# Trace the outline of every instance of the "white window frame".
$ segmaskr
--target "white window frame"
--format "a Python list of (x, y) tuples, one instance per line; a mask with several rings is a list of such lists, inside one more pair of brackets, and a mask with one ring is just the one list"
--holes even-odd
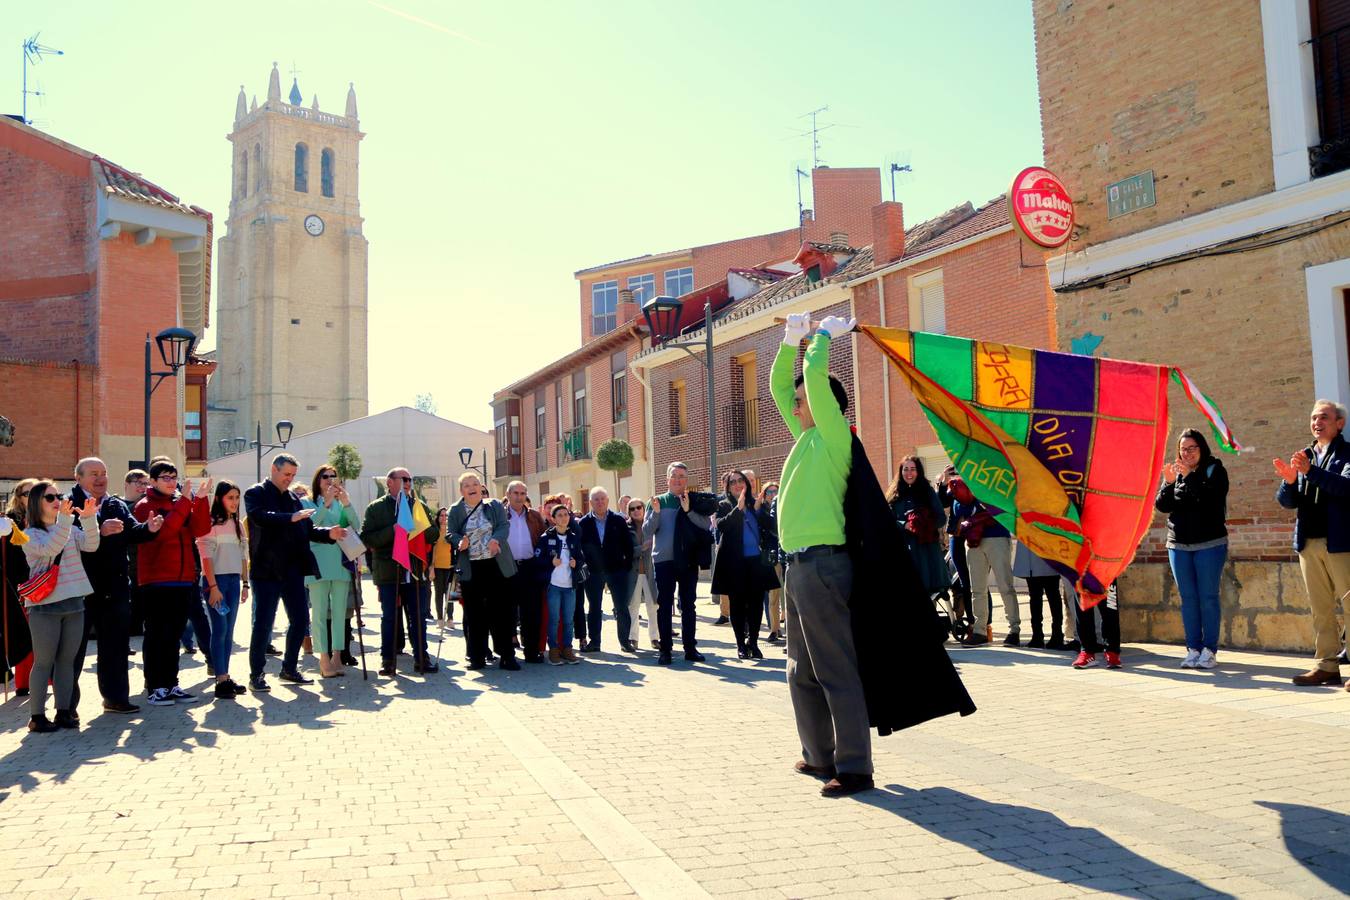
[[(942, 334), (947, 333), (946, 320), (945, 287), (942, 268), (939, 267), (910, 277), (908, 281), (910, 330)], [(923, 308), (922, 294), (924, 290), (936, 286), (943, 289), (942, 320), (939, 327), (935, 327), (936, 323), (929, 322)]]
[(618, 292), (618, 280), (609, 280), (592, 284), (592, 335), (596, 336), (608, 333), (617, 327)]
[(1350, 258), (1306, 268), (1305, 273), (1314, 380), (1315, 397), (1332, 399), (1342, 403), (1350, 403), (1350, 349), (1346, 345), (1346, 321), (1344, 292), (1350, 289)]
[[(691, 292), (693, 288), (693, 272), (692, 267), (682, 267), (665, 271), (663, 284), (664, 292), (667, 296), (678, 297)], [(687, 283), (688, 287), (684, 291), (679, 290), (681, 283)], [(672, 279), (675, 284), (672, 288)]]
[(1273, 170), (1276, 191), (1311, 180), (1308, 149), (1319, 141), (1319, 133), (1311, 32), (1311, 12), (1308, 0), (1261, 0), (1260, 4), (1268, 97)]
[(633, 292), (634, 301), (640, 307), (648, 300), (656, 296), (654, 274), (649, 273), (627, 277), (626, 287)]

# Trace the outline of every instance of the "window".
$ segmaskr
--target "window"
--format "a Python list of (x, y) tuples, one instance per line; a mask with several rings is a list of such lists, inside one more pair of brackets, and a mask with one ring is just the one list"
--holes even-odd
[(586, 378), (586, 372), (584, 369), (573, 373), (572, 379), (573, 401), (573, 415), (572, 419), (574, 428), (583, 428), (589, 423), (589, 418), (586, 400), (587, 387)]
[(330, 198), (334, 197), (334, 154), (332, 150), (325, 148), (321, 154), (321, 190), (322, 196)]
[(248, 184), (248, 152), (246, 148), (241, 154), (239, 164), (235, 188), (235, 198), (241, 198), (247, 196)]
[(308, 149), (306, 144), (297, 142), (294, 152), (294, 190), (298, 192), (308, 192)]
[(664, 275), (664, 294), (673, 297), (678, 297), (693, 291), (693, 277), (692, 268), (685, 267), (680, 269), (667, 270)]
[(622, 350), (611, 355), (611, 394), (612, 422), (616, 423), (626, 421), (627, 415), (626, 353)]
[(655, 296), (655, 279), (653, 274), (644, 274), (636, 276), (630, 276), (627, 280), (627, 288), (632, 291), (635, 303), (640, 307), (648, 300)]
[(686, 385), (683, 379), (672, 382), (669, 387), (669, 405), (670, 435), (675, 436), (687, 433), (686, 403)]
[(538, 448), (544, 447), (546, 443), (546, 410), (545, 399), (541, 391), (536, 396), (535, 419), (535, 426), (536, 434), (535, 447)]
[(558, 453), (557, 465), (562, 463), (561, 454), (564, 431), (564, 395), (561, 381), (556, 381), (554, 387), (556, 426), (556, 433)]
[(499, 460), (510, 455), (511, 451), (511, 446), (508, 440), (508, 432), (506, 418), (494, 420), (494, 441), (496, 452), (496, 458)]
[(1311, 5), (1312, 46), (1317, 106), (1319, 141), (1310, 151), (1312, 176), (1319, 177), (1350, 168), (1350, 3), (1345, 0), (1315, 0)]
[(617, 325), (618, 281), (613, 280), (604, 282), (599, 282), (592, 285), (592, 335), (596, 336), (611, 332)]
[(945, 301), (942, 270), (940, 268), (911, 277), (909, 284), (909, 296), (910, 330), (942, 334), (946, 334), (945, 309)]
[(261, 162), (261, 151), (260, 144), (255, 144), (253, 155), (253, 163), (254, 173), (253, 192), (256, 193), (261, 190), (263, 172)]

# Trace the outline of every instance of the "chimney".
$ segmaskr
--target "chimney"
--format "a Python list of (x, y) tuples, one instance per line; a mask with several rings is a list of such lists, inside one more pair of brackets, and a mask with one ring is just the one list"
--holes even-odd
[(619, 301), (617, 321), (621, 325), (638, 317), (639, 310), (635, 301), (633, 290), (624, 288), (620, 290), (618, 294)]
[(812, 209), (808, 208), (801, 209), (800, 218), (800, 224), (807, 224), (814, 221), (814, 214)]
[(834, 231), (829, 234), (829, 243), (833, 245), (842, 246), (848, 246), (848, 236), (846, 232)]
[(904, 255), (905, 238), (902, 203), (888, 201), (872, 206), (872, 224), (874, 264), (885, 265), (899, 259)]

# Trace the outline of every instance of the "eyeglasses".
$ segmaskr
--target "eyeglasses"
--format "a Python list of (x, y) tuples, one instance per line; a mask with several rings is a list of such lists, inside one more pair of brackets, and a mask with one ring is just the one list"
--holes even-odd
[(172, 474), (162, 474), (153, 480), (163, 481), (167, 481), (176, 482), (178, 477), (176, 472)]
[(336, 473), (326, 473), (320, 476), (320, 480), (329, 480), (336, 479), (337, 477)]
[(49, 503), (56, 503), (62, 499), (62, 494), (46, 494), (43, 499)]
[(764, 492), (766, 496), (774, 496), (778, 493), (778, 489), (768, 489)]
[(1198, 445), (1194, 445), (1186, 446), (1184, 445), (1179, 448), (1180, 452), (1184, 454), (1197, 453), (1201, 451)]
[(637, 511), (643, 509), (643, 504), (636, 504), (628, 507), (628, 511), (631, 512)]
[(400, 480), (405, 484), (410, 483), (413, 481), (412, 477), (406, 476), (400, 476), (395, 479)]

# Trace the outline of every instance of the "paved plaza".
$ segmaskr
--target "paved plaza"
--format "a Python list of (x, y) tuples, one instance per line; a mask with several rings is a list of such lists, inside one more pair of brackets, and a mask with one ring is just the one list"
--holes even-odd
[[(22, 700), (0, 706), (0, 896), (12, 898), (171, 896), (537, 897), (1058, 897), (1100, 892), (1139, 897), (1331, 897), (1350, 892), (1350, 693), (1293, 687), (1287, 678), (1306, 667), (1304, 658), (1223, 651), (1217, 671), (1180, 671), (1178, 647), (1126, 646), (1124, 671), (1072, 671), (1068, 654), (999, 647), (952, 651), (980, 712), (966, 719), (946, 719), (874, 741), (878, 790), (849, 799), (821, 799), (817, 783), (790, 770), (798, 754), (779, 647), (758, 663), (736, 661), (730, 630), (710, 625), (716, 608), (699, 603), (705, 664), (658, 667), (654, 654), (601, 653), (579, 666), (465, 673), (459, 629), (445, 641), (440, 674), (362, 681), (359, 672), (301, 688), (282, 684), (232, 703), (210, 700), (202, 656), (184, 656), (183, 684), (203, 697), (197, 704), (144, 710), (132, 718), (101, 714), (95, 679), (85, 672), (81, 732), (28, 736)], [(366, 620), (368, 650), (379, 631), (374, 614)], [(236, 678), (247, 663), (237, 650)]]

